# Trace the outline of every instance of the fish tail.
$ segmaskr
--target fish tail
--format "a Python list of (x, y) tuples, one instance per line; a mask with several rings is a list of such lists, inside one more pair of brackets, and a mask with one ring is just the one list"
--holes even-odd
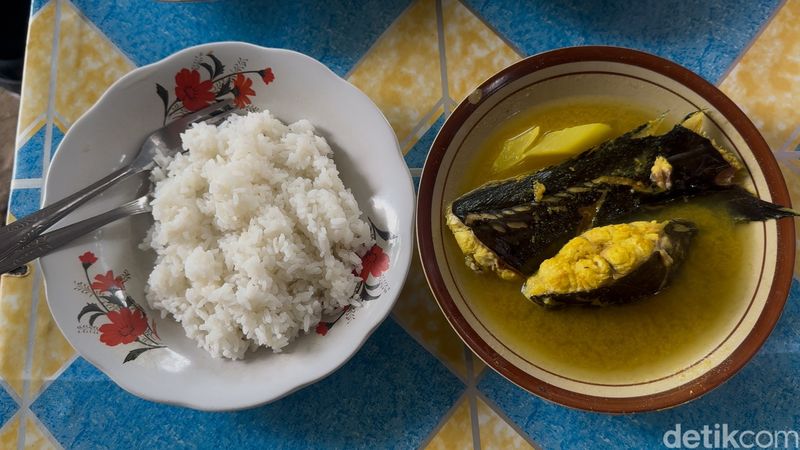
[(800, 216), (800, 213), (792, 209), (768, 202), (760, 199), (752, 195), (744, 189), (738, 187), (728, 190), (726, 205), (732, 216), (737, 222), (764, 221), (772, 219), (777, 219), (785, 217)]

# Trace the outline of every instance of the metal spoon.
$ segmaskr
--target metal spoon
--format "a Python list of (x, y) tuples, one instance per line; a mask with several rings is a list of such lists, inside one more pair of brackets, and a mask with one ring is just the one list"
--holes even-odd
[(109, 211), (41, 235), (24, 246), (12, 252), (0, 260), (0, 274), (8, 272), (49, 253), (76, 239), (101, 227), (122, 218), (151, 211), (148, 194), (136, 199)]

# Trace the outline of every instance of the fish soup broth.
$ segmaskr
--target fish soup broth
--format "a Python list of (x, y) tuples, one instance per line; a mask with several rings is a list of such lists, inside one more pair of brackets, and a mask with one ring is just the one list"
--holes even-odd
[[(707, 202), (692, 202), (641, 215), (636, 220), (682, 218), (694, 222), (699, 230), (691, 245), (688, 256), (668, 287), (654, 296), (623, 305), (600, 308), (573, 307), (556, 310), (547, 310), (529, 301), (520, 293), (521, 281), (505, 282), (493, 274), (476, 274), (461, 263), (463, 257), (450, 233), (446, 233), (446, 248), (449, 260), (460, 262), (452, 267), (458, 283), (462, 284), (472, 309), (490, 331), (519, 355), (545, 369), (573, 378), (608, 383), (626, 383), (646, 381), (676, 372), (709, 352), (741, 311), (746, 300), (736, 296), (749, 258), (743, 245), (747, 227), (735, 225), (725, 210)], [(657, 116), (660, 112), (644, 110), (602, 99), (595, 98), (554, 105), (547, 105), (520, 114), (503, 124), (487, 139), (479, 156), (465, 176), (459, 192), (465, 192), (496, 178), (486, 173), (506, 140), (537, 124), (545, 132), (592, 122), (602, 122), (611, 126), (616, 137)], [(559, 161), (539, 161), (526, 167), (516, 167), (501, 177), (508, 177)]]

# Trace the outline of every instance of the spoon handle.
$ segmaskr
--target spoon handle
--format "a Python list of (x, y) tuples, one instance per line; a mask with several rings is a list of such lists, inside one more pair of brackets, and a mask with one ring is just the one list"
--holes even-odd
[(32, 260), (45, 255), (78, 238), (107, 224), (122, 218), (150, 211), (147, 196), (143, 196), (114, 209), (98, 215), (41, 235), (20, 248), (0, 259), (0, 274), (10, 271)]
[(129, 166), (125, 166), (81, 190), (16, 221), (4, 227), (0, 227), (0, 260), (6, 260), (12, 253), (38, 238), (48, 228), (89, 200), (113, 185), (136, 172)]

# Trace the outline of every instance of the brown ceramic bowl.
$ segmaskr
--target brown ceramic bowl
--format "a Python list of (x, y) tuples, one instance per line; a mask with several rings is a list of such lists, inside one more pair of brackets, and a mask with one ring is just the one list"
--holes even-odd
[(579, 409), (617, 413), (634, 412), (668, 408), (695, 399), (729, 379), (749, 361), (769, 335), (781, 313), (790, 288), (795, 249), (794, 229), (790, 219), (746, 224), (746, 239), (748, 271), (737, 293), (736, 311), (720, 331), (684, 358), (617, 381), (574, 373), (548, 365), (530, 353), (526, 354), (477, 313), (469, 294), (463, 291), (456, 266), (464, 262), (443, 219), (444, 207), (461, 194), (459, 179), (467, 171), (487, 136), (497, 125), (522, 110), (543, 102), (588, 95), (601, 95), (655, 111), (669, 111), (669, 120), (676, 121), (690, 112), (701, 109), (708, 113), (705, 130), (717, 143), (736, 152), (747, 168), (750, 187), (760, 198), (783, 205), (790, 205), (788, 191), (769, 147), (750, 120), (729, 98), (701, 77), (674, 63), (646, 53), (622, 48), (589, 46), (554, 50), (525, 59), (505, 69), (484, 82), (454, 110), (435, 140), (422, 172), (417, 208), (417, 238), (425, 274), (440, 307), (459, 336), (486, 364), (517, 385), (548, 400)]

